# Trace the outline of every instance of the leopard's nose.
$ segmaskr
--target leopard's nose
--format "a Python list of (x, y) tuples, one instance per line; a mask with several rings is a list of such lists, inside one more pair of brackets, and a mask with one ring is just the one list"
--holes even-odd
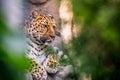
[(45, 43), (47, 39), (46, 37), (41, 37), (40, 40), (40, 42)]

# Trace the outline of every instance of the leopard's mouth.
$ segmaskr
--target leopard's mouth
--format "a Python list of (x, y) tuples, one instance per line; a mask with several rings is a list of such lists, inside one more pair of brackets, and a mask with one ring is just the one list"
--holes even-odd
[(55, 36), (54, 35), (50, 35), (50, 38), (53, 40), (55, 40)]
[(47, 41), (46, 39), (46, 43), (51, 43), (55, 40), (55, 36), (51, 35), (50, 36), (50, 37)]

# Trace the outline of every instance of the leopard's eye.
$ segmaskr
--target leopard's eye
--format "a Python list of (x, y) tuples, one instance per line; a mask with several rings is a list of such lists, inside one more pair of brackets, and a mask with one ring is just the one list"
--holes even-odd
[(49, 26), (45, 25), (43, 25), (47, 28)]
[(53, 26), (54, 30), (56, 27), (57, 26)]

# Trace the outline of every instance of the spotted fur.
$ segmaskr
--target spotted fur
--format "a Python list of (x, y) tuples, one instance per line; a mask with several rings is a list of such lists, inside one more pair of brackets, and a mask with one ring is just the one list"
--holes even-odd
[(50, 46), (51, 47), (53, 48), (53, 46), (51, 46), (51, 44), (54, 40), (57, 34), (59, 37), (58, 33), (60, 32), (57, 32), (55, 23), (54, 18), (50, 15), (44, 15), (40, 14), (37, 10), (32, 10), (30, 15), (28, 19), (25, 22), (24, 30), (25, 34), (27, 37), (26, 36), (27, 42), (27, 46), (26, 57), (29, 58), (31, 66), (30, 67), (28, 70), (32, 76), (33, 80), (46, 80), (47, 78), (48, 72), (49, 74), (52, 73), (56, 73), (58, 70), (59, 62), (57, 53), (53, 51), (52, 53), (46, 52), (45, 51), (46, 47)]

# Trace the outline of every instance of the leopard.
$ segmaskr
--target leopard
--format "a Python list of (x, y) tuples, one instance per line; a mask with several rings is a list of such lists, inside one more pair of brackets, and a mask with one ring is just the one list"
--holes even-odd
[[(29, 69), (28, 70), (28, 74), (29, 72), (32, 76), (32, 79), (35, 80), (47, 80), (47, 78), (48, 74), (52, 74), (57, 73), (59, 65), (59, 56), (57, 55), (59, 51), (56, 51), (56, 47), (53, 46), (52, 43), (55, 39), (57, 35), (58, 36), (60, 37), (60, 33), (61, 32), (57, 31), (55, 21), (53, 16), (49, 14), (47, 15), (41, 14), (37, 9), (36, 11), (35, 9), (31, 11), (29, 17), (25, 20), (24, 31), (26, 37), (27, 47), (25, 54), (29, 61), (31, 65)], [(45, 50), (49, 48), (50, 48), (53, 50), (50, 52)]]

